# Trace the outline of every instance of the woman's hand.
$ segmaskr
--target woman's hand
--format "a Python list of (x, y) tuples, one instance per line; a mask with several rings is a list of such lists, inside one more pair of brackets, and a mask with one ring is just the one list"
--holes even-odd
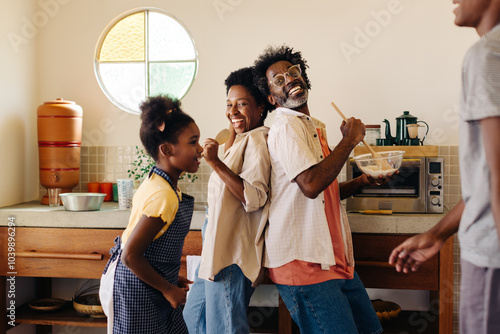
[(204, 149), (202, 154), (205, 159), (209, 165), (211, 165), (216, 162), (219, 161), (218, 154), (218, 150), (219, 144), (215, 140), (211, 138), (207, 138), (204, 143), (203, 148)]
[(259, 272), (258, 276), (254, 283), (252, 285), (253, 288), (255, 288), (260, 285), (263, 280), (264, 280), (267, 275), (268, 271), (267, 268), (263, 267), (262, 266)]

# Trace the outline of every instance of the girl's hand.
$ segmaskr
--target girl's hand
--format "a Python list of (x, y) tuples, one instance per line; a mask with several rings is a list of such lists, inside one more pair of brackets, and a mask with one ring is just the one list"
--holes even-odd
[(176, 285), (180, 288), (185, 288), (187, 292), (188, 290), (189, 292), (189, 284), (192, 284), (193, 282), (184, 277), (180, 275), (179, 274), (178, 281), (178, 285)]
[(219, 160), (218, 155), (218, 149), (219, 145), (214, 139), (208, 138), (205, 141), (203, 148), (204, 148), (203, 155), (203, 156), (209, 165), (210, 165)]
[(181, 288), (171, 285), (167, 291), (163, 292), (163, 295), (171, 305), (174, 309), (178, 308), (181, 304), (186, 302), (187, 289), (185, 288)]

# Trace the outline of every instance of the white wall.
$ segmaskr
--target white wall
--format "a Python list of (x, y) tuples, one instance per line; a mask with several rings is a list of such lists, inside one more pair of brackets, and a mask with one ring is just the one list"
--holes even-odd
[(0, 206), (18, 203), (36, 198), (38, 194), (38, 179), (37, 168), (38, 164), (36, 140), (36, 108), (38, 101), (38, 87), (36, 66), (37, 42), (35, 31), (25, 29), (26, 37), (23, 37), (21, 32), (24, 18), (30, 17), (35, 10), (35, 1), (28, 0), (3, 2), (0, 11), (0, 140)]
[[(302, 51), (310, 66), (308, 73), (312, 83), (310, 102), (312, 114), (326, 122), (329, 128), (330, 145), (334, 145), (341, 138), (338, 129), (340, 119), (328, 104), (333, 100), (346, 114), (360, 117), (366, 124), (381, 123), (385, 117), (392, 121), (406, 110), (428, 122), (431, 128), (429, 144), (454, 145), (458, 143), (456, 124), (456, 109), (460, 86), (460, 66), (465, 51), (477, 38), (474, 30), (454, 27), (451, 1), (413, 0), (330, 1), (318, 0), (304, 1), (222, 0), (151, 0), (146, 3), (139, 0), (25, 0), (3, 2), (1, 30), (3, 37), (12, 32), (27, 39), (16, 46), (7, 38), (1, 38), (2, 70), (0, 152), (2, 157), (0, 206), (36, 198), (38, 185), (36, 137), (36, 107), (44, 101), (60, 97), (77, 102), (84, 110), (84, 145), (135, 145), (140, 143), (138, 138), (139, 118), (122, 111), (109, 102), (97, 84), (93, 68), (94, 51), (100, 35), (109, 22), (125, 11), (146, 5), (162, 8), (180, 19), (192, 33), (199, 53), (199, 71), (193, 86), (183, 101), (184, 109), (196, 119), (202, 131), (202, 137), (215, 135), (219, 129), (227, 125), (224, 116), (225, 102), (224, 78), (233, 70), (251, 64), (267, 45), (286, 43)], [(31, 24), (36, 24), (35, 31), (27, 29)]]
[[(340, 120), (328, 103), (333, 99), (346, 115), (356, 115), (368, 123), (381, 123), (385, 117), (392, 121), (406, 109), (430, 124), (432, 134), (430, 144), (458, 144), (456, 129), (452, 128), (460, 86), (460, 66), (465, 51), (476, 38), (474, 30), (454, 27), (451, 1), (412, 0), (329, 1), (320, 0), (304, 1), (223, 0), (159, 1), (151, 0), (146, 5), (158, 7), (168, 11), (182, 21), (193, 35), (199, 54), (199, 71), (195, 83), (183, 101), (185, 110), (194, 116), (200, 126), (203, 136), (212, 136), (226, 124), (223, 113), (225, 105), (224, 79), (232, 70), (251, 64), (267, 45), (286, 43), (302, 51), (310, 66), (309, 74), (312, 84), (310, 104), (313, 114), (328, 123), (331, 145), (339, 140), (338, 128)], [(61, 6), (59, 12), (40, 33), (40, 69), (39, 84), (41, 101), (61, 96), (79, 103), (84, 109), (85, 145), (134, 145), (138, 143), (139, 120), (137, 116), (125, 114), (108, 101), (97, 84), (93, 69), (94, 50), (99, 36), (108, 23), (123, 12), (146, 4), (139, 0), (111, 1), (91, 0), (81, 1), (73, 0)], [(341, 51), (341, 44), (356, 47), (359, 52), (347, 57)], [(363, 39), (358, 29), (372, 34)]]

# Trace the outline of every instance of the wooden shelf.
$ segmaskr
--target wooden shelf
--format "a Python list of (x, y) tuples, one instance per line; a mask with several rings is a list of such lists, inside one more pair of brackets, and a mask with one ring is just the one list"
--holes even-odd
[[(18, 308), (16, 312), (16, 323), (21, 324), (47, 325), (68, 326), (97, 327), (106, 327), (106, 318), (99, 319), (81, 315), (74, 310), (71, 302), (67, 302), (63, 308), (53, 312), (41, 312), (32, 310), (25, 304)], [(408, 334), (434, 334), (439, 332), (437, 316), (429, 312), (415, 311), (402, 311), (398, 317), (390, 321), (384, 321), (382, 325), (384, 329), (384, 334), (399, 334), (403, 331)], [(268, 329), (254, 329), (253, 331), (257, 333), (277, 333), (278, 331), (276, 324), (271, 324), (267, 323)], [(296, 329), (293, 333), (299, 333)], [(278, 320), (274, 318), (271, 320)]]
[(418, 311), (402, 311), (396, 319), (382, 322), (382, 326), (384, 330), (383, 334), (399, 334), (403, 332), (407, 334), (434, 334), (439, 333), (439, 327), (438, 316), (430, 312)]
[[(438, 157), (438, 146), (432, 145), (426, 145), (422, 146), (371, 146), (376, 152), (389, 151), (393, 151), (400, 150), (405, 151), (404, 158), (411, 157)], [(363, 154), (370, 153), (367, 147), (359, 145), (354, 148), (354, 156)]]
[(49, 325), (68, 326), (97, 327), (107, 327), (107, 318), (94, 318), (80, 314), (72, 307), (72, 302), (68, 301), (62, 308), (51, 312), (43, 312), (32, 310), (26, 303), (16, 309), (16, 323), (21, 324)]

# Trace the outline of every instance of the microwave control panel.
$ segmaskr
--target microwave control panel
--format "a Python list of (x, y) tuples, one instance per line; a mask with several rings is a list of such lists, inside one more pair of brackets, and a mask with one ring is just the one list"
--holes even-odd
[(427, 199), (426, 208), (428, 213), (443, 213), (444, 209), (444, 158), (427, 157), (426, 160), (426, 183)]

